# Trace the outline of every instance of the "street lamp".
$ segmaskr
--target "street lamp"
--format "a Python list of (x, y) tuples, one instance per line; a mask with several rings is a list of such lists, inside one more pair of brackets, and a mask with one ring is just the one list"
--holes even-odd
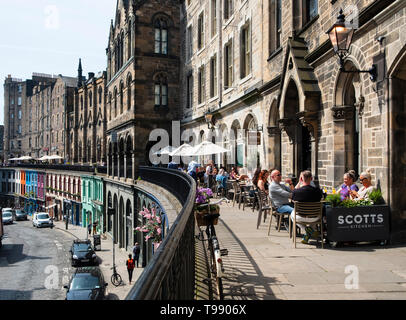
[(355, 29), (348, 24), (345, 20), (345, 16), (341, 8), (338, 16), (337, 21), (333, 25), (327, 32), (335, 53), (339, 57), (340, 67), (340, 71), (347, 73), (369, 73), (371, 81), (375, 82), (377, 78), (377, 69), (375, 64), (368, 70), (345, 70), (344, 65), (344, 59), (348, 56), (354, 33)]

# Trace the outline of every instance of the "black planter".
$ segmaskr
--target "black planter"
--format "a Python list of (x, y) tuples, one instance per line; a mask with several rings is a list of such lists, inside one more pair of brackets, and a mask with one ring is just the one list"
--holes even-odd
[(332, 242), (344, 242), (351, 241), (358, 242), (365, 241), (390, 240), (390, 208), (386, 205), (376, 205), (374, 206), (363, 206), (350, 208), (338, 207), (326, 207), (327, 227), (327, 239)]

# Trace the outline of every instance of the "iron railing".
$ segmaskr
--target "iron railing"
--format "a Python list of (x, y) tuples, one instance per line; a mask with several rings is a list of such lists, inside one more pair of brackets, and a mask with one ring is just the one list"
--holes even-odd
[(193, 211), (196, 193), (196, 183), (191, 177), (181, 171), (175, 170), (158, 168), (140, 167), (140, 177), (144, 180), (158, 185), (164, 188), (177, 197), (181, 203), (183, 207), (181, 211), (167, 235), (137, 281), (135, 285), (127, 295), (126, 300), (194, 300), (195, 276), (194, 218)]

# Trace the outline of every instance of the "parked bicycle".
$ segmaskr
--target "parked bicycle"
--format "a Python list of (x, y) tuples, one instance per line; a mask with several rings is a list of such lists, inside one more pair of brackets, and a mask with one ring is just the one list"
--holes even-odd
[(200, 205), (201, 207), (208, 206), (208, 213), (204, 214), (203, 218), (205, 222), (198, 226), (207, 226), (205, 232), (207, 236), (207, 239), (204, 239), (203, 229), (200, 229), (200, 233), (197, 238), (202, 241), (208, 241), (208, 250), (210, 254), (210, 259), (209, 259), (211, 274), (216, 279), (216, 283), (217, 293), (220, 300), (224, 300), (223, 286), (222, 279), (224, 275), (224, 269), (223, 262), (221, 257), (228, 255), (228, 249), (220, 249), (220, 245), (217, 237), (214, 225), (218, 219), (220, 215), (219, 213), (210, 213), (211, 206), (221, 204), (223, 201), (230, 202), (227, 198), (223, 198), (214, 202), (210, 202), (206, 204)]
[(122, 279), (120, 275), (119, 275), (117, 271), (116, 266), (114, 263), (112, 268), (111, 268), (113, 271), (113, 273), (111, 277), (111, 281), (113, 285), (117, 287), (121, 285), (122, 283)]

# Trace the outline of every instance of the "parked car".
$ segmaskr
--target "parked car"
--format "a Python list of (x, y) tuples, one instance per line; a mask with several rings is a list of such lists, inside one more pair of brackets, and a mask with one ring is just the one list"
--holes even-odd
[(43, 213), (35, 213), (33, 219), (33, 227), (38, 227), (36, 228), (44, 227), (48, 227), (53, 228), (53, 220), (49, 217), (48, 213), (41, 212)]
[(66, 294), (66, 300), (101, 300), (105, 299), (106, 290), (107, 284), (104, 280), (103, 275), (99, 267), (83, 267), (77, 269), (72, 277), (68, 286), (63, 287), (68, 290)]
[(14, 218), (13, 220), (13, 215), (12, 211), (6, 211), (2, 213), (2, 221), (4, 225), (9, 224), (13, 224)]
[(87, 265), (96, 265), (97, 263), (97, 256), (95, 253), (94, 248), (93, 248), (90, 240), (74, 240), (72, 244), (72, 246), (70, 250), (71, 256), (71, 262), (73, 267), (75, 267), (86, 264)]
[(16, 209), (15, 212), (15, 217), (16, 221), (22, 220), (26, 220), (27, 222), (28, 218), (27, 213), (25, 211), (18, 209)]
[(3, 208), (2, 211), (3, 213), (7, 212), (11, 212), (14, 220), (15, 220), (15, 213), (14, 209), (10, 208)]
[(2, 247), (2, 240), (4, 233), (3, 224), (2, 213), (0, 210), (0, 247)]

